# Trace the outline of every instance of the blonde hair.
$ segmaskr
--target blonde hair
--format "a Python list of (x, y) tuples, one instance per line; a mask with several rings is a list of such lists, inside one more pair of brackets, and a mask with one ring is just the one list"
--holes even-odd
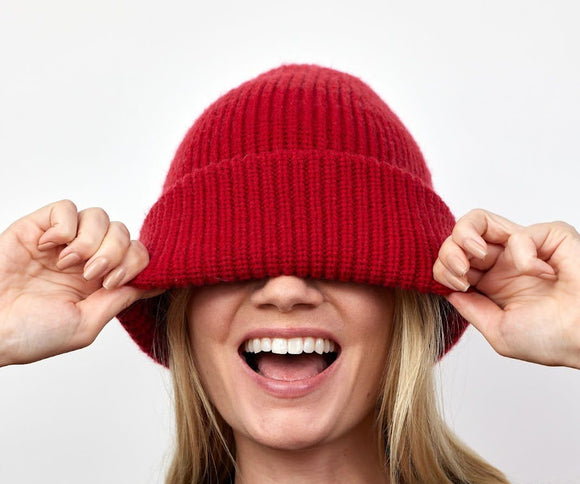
[[(395, 288), (395, 306), (392, 341), (384, 373), (377, 409), (378, 451), (385, 464), (385, 475), (389, 475), (391, 484), (412, 484), (430, 482), (441, 484), (473, 483), (480, 484), (509, 484), (504, 475), (463, 444), (445, 424), (438, 410), (432, 369), (444, 344), (443, 325), (447, 311), (454, 310), (443, 297)], [(186, 311), (191, 290), (179, 289), (172, 295), (167, 316), (167, 332), (170, 367), (173, 377), (176, 424), (175, 450), (165, 484), (217, 483), (233, 482), (235, 473), (235, 446), (232, 431), (216, 410), (203, 389), (190, 347)]]
[(383, 438), (379, 439), (379, 452), (386, 457), (391, 483), (408, 484), (435, 482), (442, 484), (468, 483), (487, 484), (509, 483), (504, 475), (485, 461), (457, 438), (444, 422), (438, 410), (434, 382), (433, 367), (444, 347), (443, 321), (447, 320), (448, 313), (455, 310), (444, 298), (435, 295), (395, 289), (395, 305), (393, 337), (386, 366), (377, 419), (377, 426), (382, 432)]

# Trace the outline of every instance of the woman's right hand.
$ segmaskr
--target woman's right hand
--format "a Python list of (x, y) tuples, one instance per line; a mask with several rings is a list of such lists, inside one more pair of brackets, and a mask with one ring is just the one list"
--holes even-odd
[(139, 298), (151, 296), (143, 290), (125, 285), (147, 266), (149, 258), (146, 248), (138, 241), (132, 240), (125, 225), (119, 222), (110, 222), (107, 214), (101, 208), (91, 208), (78, 212), (72, 201), (64, 200), (46, 206), (12, 224), (0, 237), (0, 366), (28, 363), (84, 347), (92, 343), (107, 322)]

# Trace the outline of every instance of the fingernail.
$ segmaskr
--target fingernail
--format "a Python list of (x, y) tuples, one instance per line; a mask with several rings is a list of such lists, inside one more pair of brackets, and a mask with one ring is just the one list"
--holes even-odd
[(63, 259), (69, 254), (73, 253), (75, 249), (73, 248), (75, 247), (68, 246), (64, 248), (63, 249), (59, 255), (59, 259)]
[[(47, 231), (42, 234), (38, 241), (38, 245), (43, 245), (48, 242), (50, 242), (51, 241), (46, 241), (46, 239), (50, 239), (51, 235), (49, 232), (50, 232), (53, 227), (50, 227)], [(45, 241), (47, 242), (42, 242)]]
[(466, 292), (469, 288), (471, 284), (467, 283), (464, 279), (452, 275), (451, 278), (452, 278), (452, 282), (455, 288), (462, 292)]
[(94, 278), (103, 274), (106, 269), (108, 265), (108, 261), (103, 257), (98, 257), (90, 263), (84, 270), (83, 276), (86, 280), (90, 280)]
[(537, 276), (548, 280), (554, 280), (558, 279), (558, 276), (554, 273), (542, 272)]
[(37, 246), (38, 250), (42, 251), (50, 249), (56, 247), (57, 244), (54, 242), (45, 242), (47, 243), (43, 243)]
[(539, 259), (535, 259), (534, 262), (534, 269), (535, 269), (541, 274), (551, 275), (555, 275), (556, 273), (554, 269), (551, 265), (544, 261)]
[(109, 274), (105, 279), (102, 284), (105, 289), (111, 289), (119, 286), (121, 281), (122, 281), (126, 274), (126, 270), (122, 267), (120, 267)]
[(62, 270), (77, 264), (81, 261), (81, 258), (78, 254), (74, 253), (70, 253), (70, 254), (61, 259), (57, 261), (56, 266), (58, 269)]
[(482, 260), (487, 254), (487, 252), (486, 247), (479, 242), (474, 239), (467, 239), (465, 243), (466, 248), (471, 252), (476, 255), (478, 255)]

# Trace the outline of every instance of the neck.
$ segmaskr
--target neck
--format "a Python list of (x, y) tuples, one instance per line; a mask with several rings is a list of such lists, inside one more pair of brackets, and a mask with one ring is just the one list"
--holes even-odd
[(263, 445), (245, 436), (236, 434), (236, 459), (238, 463), (238, 471), (234, 484), (268, 484), (272, 483), (280, 484), (302, 482), (317, 484), (331, 483), (336, 484), (388, 484), (389, 480), (382, 459), (378, 456), (375, 433), (371, 422), (371, 426), (363, 426), (343, 437), (306, 448), (293, 450), (274, 448)]

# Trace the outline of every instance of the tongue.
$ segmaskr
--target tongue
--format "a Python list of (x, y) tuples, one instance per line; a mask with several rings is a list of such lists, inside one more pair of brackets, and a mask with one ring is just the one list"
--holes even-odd
[(314, 353), (310, 354), (290, 355), (282, 355), (266, 352), (257, 354), (256, 362), (260, 374), (267, 378), (284, 381), (293, 381), (306, 379), (315, 376), (324, 370), (328, 366), (325, 360), (321, 355)]

